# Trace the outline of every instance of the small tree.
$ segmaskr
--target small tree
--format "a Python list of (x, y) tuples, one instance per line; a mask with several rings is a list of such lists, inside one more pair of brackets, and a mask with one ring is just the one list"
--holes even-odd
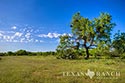
[(70, 59), (76, 59), (77, 58), (77, 54), (75, 53), (77, 53), (75, 49), (74, 48), (76, 47), (73, 46), (74, 42), (70, 40), (72, 40), (72, 37), (68, 35), (62, 35), (64, 36), (60, 36), (60, 43), (57, 48), (56, 51), (57, 49), (57, 53), (58, 57), (56, 58)]
[(117, 50), (119, 54), (121, 54), (125, 53), (125, 33), (120, 33), (120, 31), (117, 31), (119, 32), (115, 34), (114, 37), (113, 43), (112, 44), (114, 49), (115, 47), (116, 52)]
[(9, 52), (8, 50), (7, 55), (12, 56), (16, 55), (15, 54), (14, 52), (10, 51)]
[(26, 50), (18, 50), (18, 51), (14, 53), (17, 55), (28, 55), (28, 54)]

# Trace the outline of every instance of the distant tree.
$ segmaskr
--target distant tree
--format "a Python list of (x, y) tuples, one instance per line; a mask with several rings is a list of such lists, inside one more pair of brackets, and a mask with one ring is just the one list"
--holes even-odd
[(28, 54), (26, 50), (18, 50), (18, 51), (14, 53), (17, 55), (28, 55)]
[(10, 51), (9, 52), (8, 50), (7, 55), (12, 56), (16, 55), (15, 54), (14, 52)]
[(119, 54), (125, 53), (125, 33), (124, 32), (122, 33), (121, 34), (119, 30), (118, 33), (117, 32), (114, 36), (113, 44), (112, 42), (113, 48), (115, 48), (116, 52), (117, 50)]
[(4, 56), (8, 54), (5, 53), (0, 53), (0, 56)]

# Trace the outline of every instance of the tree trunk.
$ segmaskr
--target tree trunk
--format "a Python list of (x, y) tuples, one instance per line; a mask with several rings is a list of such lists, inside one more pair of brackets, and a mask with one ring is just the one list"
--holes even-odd
[(84, 48), (86, 49), (86, 55), (85, 59), (88, 59), (89, 57), (89, 51), (88, 47)]

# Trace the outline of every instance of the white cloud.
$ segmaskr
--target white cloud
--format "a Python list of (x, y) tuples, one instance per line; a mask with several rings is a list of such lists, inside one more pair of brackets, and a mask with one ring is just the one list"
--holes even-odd
[(20, 42), (24, 42), (25, 40), (25, 38), (22, 38), (21, 37)]
[[(6, 37), (10, 40), (12, 40), (16, 38), (16, 37), (21, 38), (21, 36), (24, 34), (20, 32), (16, 32), (12, 35), (8, 35), (10, 36), (6, 35), (2, 36), (4, 37), (5, 36)], [(6, 40), (5, 37), (4, 39)]]
[(55, 36), (53, 33), (48, 33), (47, 37), (51, 38), (55, 38), (53, 37), (57, 38)]
[(41, 40), (39, 42), (41, 43), (45, 41)]
[[(37, 30), (31, 29), (33, 28), (29, 28), (23, 27), (25, 28), (19, 28), (21, 27), (17, 28), (16, 26), (13, 26), (11, 31), (1, 31), (0, 29), (0, 41), (7, 42), (22, 42), (20, 43), (26, 42), (24, 43), (33, 42), (37, 42), (41, 43), (46, 42), (46, 40), (44, 41), (39, 38), (58, 38), (54, 40), (56, 41), (53, 42), (57, 41), (55, 42), (59, 42), (59, 37), (63, 35), (67, 35), (72, 36), (71, 34), (61, 33), (63, 34), (58, 33), (54, 33), (56, 32), (52, 33), (50, 32), (46, 34), (39, 34), (40, 31), (36, 29)], [(33, 35), (36, 34), (38, 35)]]
[(14, 30), (18, 28), (16, 26), (12, 26), (14, 27), (12, 27), (10, 28)]
[(61, 36), (62, 34), (62, 36), (66, 35), (73, 36), (71, 34), (67, 34), (65, 33), (61, 34), (57, 33), (49, 33), (47, 34), (42, 34), (38, 35), (38, 37), (47, 38), (59, 38), (59, 36)]
[(24, 31), (24, 32), (28, 29), (26, 28), (22, 29), (20, 29), (20, 31)]
[[(3, 41), (3, 42), (25, 42), (25, 41), (28, 41), (29, 37), (30, 34), (28, 33), (26, 35), (24, 35), (24, 33), (21, 32), (15, 32), (10, 34), (10, 33), (8, 33), (9, 31), (0, 31), (0, 39), (1, 39), (1, 41)], [(2, 32), (2, 33), (1, 33)], [(26, 37), (25, 36), (26, 36)], [(28, 39), (27, 39), (28, 38)], [(27, 39), (27, 40), (26, 39)]]
[(64, 36), (68, 34), (64, 33), (61, 35)]
[(36, 34), (38, 34), (39, 30), (36, 29), (35, 31), (34, 30), (32, 27), (24, 26), (17, 26), (19, 27), (15, 26), (13, 26), (12, 25), (11, 30), (7, 31), (7, 30), (2, 31), (4, 30), (0, 30), (0, 42), (21, 42), (22, 44), (22, 42), (26, 43), (31, 42), (41, 42), (39, 43), (44, 42), (40, 39), (36, 39), (39, 37), (35, 37), (37, 36), (33, 34), (36, 32), (34, 31), (38, 32)]
[(28, 40), (29, 39), (31, 35), (31, 33), (26, 33), (25, 36)]
[(11, 36), (5, 35), (4, 34), (3, 39), (8, 40), (12, 37), (9, 37)]
[(23, 33), (17, 32), (13, 35), (16, 36), (20, 37), (24, 34)]
[(3, 36), (2, 32), (1, 34), (0, 32), (0, 36)]
[(62, 34), (54, 33), (53, 33), (53, 35), (56, 39), (57, 38)]
[(71, 37), (74, 35), (71, 34), (67, 34)]
[(13, 42), (20, 42), (17, 40), (13, 40)]
[(51, 38), (59, 38), (57, 37), (61, 36), (61, 34), (55, 33), (49, 33), (47, 34), (41, 34), (37, 36), (39, 37), (41, 37), (48, 38), (46, 37)]

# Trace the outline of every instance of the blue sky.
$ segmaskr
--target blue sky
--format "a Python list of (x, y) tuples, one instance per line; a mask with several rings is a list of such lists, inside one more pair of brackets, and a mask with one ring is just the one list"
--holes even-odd
[(70, 34), (71, 32), (69, 25), (70, 25), (71, 19), (73, 14), (79, 11), (83, 17), (86, 17), (90, 19), (93, 19), (94, 17), (98, 17), (100, 12), (107, 12), (111, 14), (113, 19), (112, 21), (116, 23), (117, 25), (114, 29), (112, 33), (113, 34), (119, 30), (121, 30), (121, 32), (125, 32), (125, 7), (124, 9), (125, 4), (125, 0), (0, 0), (0, 52), (12, 51), (16, 51), (17, 50), (22, 49), (30, 51), (53, 51), (55, 50), (57, 45), (58, 45), (59, 39), (58, 37), (67, 33)]

